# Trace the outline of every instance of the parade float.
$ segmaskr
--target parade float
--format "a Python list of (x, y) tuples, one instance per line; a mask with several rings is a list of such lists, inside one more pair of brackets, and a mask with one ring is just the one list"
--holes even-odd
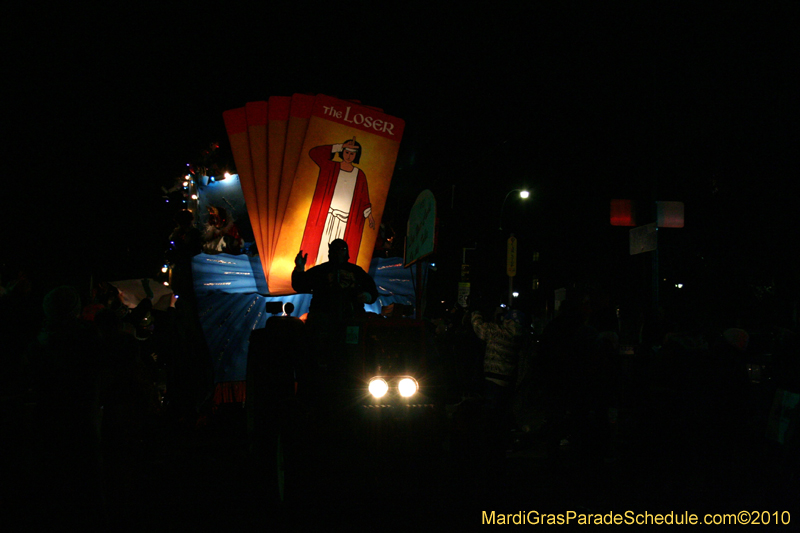
[(203, 252), (193, 258), (192, 267), (197, 312), (213, 365), (216, 402), (243, 400), (250, 332), (264, 327), (268, 318), (278, 315), (301, 317), (308, 311), (311, 294), (296, 294), (291, 288), (291, 272), (299, 250), (309, 255), (307, 269), (326, 260), (327, 243), (338, 237), (349, 243), (351, 259), (374, 278), (380, 298), (364, 308), (375, 315), (398, 314), (397, 308), (413, 316), (425, 278), (425, 265), (399, 257), (376, 257), (375, 246), (380, 240), (381, 221), (405, 123), (375, 108), (322, 95), (296, 94), (290, 97), (276, 96), (224, 112), (223, 116), (237, 173), (203, 167), (191, 168), (174, 187), (183, 195), (184, 206), (195, 214), (195, 226), (205, 235)]

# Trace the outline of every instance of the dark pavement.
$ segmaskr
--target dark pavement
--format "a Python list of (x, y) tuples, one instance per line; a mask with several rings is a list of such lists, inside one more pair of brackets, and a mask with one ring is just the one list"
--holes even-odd
[[(598, 454), (589, 454), (572, 440), (548, 450), (544, 428), (510, 435), (508, 450), (492, 459), (482, 449), (481, 425), (468, 403), (410, 425), (360, 420), (336, 426), (306, 424), (296, 440), (286, 439), (286, 501), (280, 503), (271, 453), (254, 454), (247, 434), (245, 410), (238, 404), (224, 405), (200, 419), (158, 419), (142, 439), (103, 457), (108, 531), (201, 531), (264, 528), (283, 530), (345, 526), (364, 527), (399, 523), (430, 527), (480, 526), (482, 512), (597, 513), (619, 512), (734, 513), (741, 511), (797, 511), (798, 454), (765, 438), (771, 391), (754, 385), (751, 412), (743, 414), (733, 429), (711, 424), (704, 430), (684, 414), (692, 412), (674, 391), (649, 389), (646, 398), (632, 396), (619, 411)], [(13, 506), (25, 501), (24, 512), (48, 513), (51, 505), (25, 492), (26, 452), (15, 435), (4, 432), (15, 453), (7, 456), (3, 503)]]
[(576, 443), (565, 442), (548, 455), (544, 433), (514, 434), (510, 448), (498, 461), (487, 460), (475, 443), (481, 441), (477, 426), (455, 429), (453, 419), (442, 418), (441, 433), (429, 425), (416, 434), (397, 438), (398, 432), (411, 431), (393, 426), (394, 444), (374, 437), (378, 424), (365, 432), (351, 426), (329, 434), (309, 433), (304, 445), (295, 443), (294, 465), (286, 467), (286, 502), (278, 502), (274, 471), (251, 452), (243, 409), (238, 406), (226, 406), (198, 423), (164, 423), (125, 468), (127, 481), (116, 482), (119, 495), (109, 502), (113, 526), (132, 531), (156, 529), (170, 531), (244, 527), (273, 527), (292, 530), (303, 527), (366, 526), (370, 521), (449, 526), (480, 525), (482, 511), (555, 513), (572, 510), (580, 513), (651, 512), (735, 513), (744, 510), (791, 511), (796, 504), (797, 471), (787, 470), (785, 450), (763, 438), (759, 427), (732, 443), (707, 435), (702, 439), (693, 437), (680, 421), (656, 409), (621, 409), (610, 438), (597, 460), (588, 459)]

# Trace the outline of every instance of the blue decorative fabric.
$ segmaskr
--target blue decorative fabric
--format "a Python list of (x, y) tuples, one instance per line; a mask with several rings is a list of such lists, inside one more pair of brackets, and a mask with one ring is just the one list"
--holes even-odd
[[(215, 255), (201, 254), (193, 258), (194, 287), (198, 303), (198, 314), (214, 365), (214, 382), (240, 381), (246, 379), (246, 366), (250, 332), (255, 329), (264, 327), (270, 315), (266, 309), (267, 302), (290, 302), (295, 306), (291, 316), (299, 316), (307, 312), (311, 299), (311, 294), (299, 294), (277, 297), (269, 296), (262, 267), (258, 258), (238, 255), (219, 254)], [(394, 303), (415, 306), (414, 276), (419, 265), (409, 269), (403, 267), (401, 258), (377, 258), (372, 261), (369, 272), (375, 281), (379, 294), (378, 301), (364, 307), (367, 311), (380, 314), (382, 307)], [(427, 271), (423, 266), (423, 284)]]

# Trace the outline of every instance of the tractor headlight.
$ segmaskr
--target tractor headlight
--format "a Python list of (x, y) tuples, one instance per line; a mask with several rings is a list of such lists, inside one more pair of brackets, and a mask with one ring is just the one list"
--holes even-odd
[(409, 397), (413, 395), (417, 392), (418, 388), (418, 384), (414, 379), (409, 377), (405, 377), (400, 380), (398, 384), (398, 391), (402, 397)]
[(386, 381), (381, 378), (377, 377), (370, 380), (368, 387), (369, 392), (376, 398), (380, 398), (384, 396), (388, 391), (389, 387)]

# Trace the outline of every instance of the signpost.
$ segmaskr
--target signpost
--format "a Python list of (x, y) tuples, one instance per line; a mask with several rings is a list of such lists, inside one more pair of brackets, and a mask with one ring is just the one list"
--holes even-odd
[(513, 279), (516, 275), (517, 259), (517, 240), (513, 234), (511, 234), (507, 242), (507, 255), (506, 259), (507, 265), (507, 273), (509, 280), (509, 291), (508, 306), (511, 307), (513, 302)]
[[(612, 199), (610, 206), (610, 223), (614, 226), (637, 226), (637, 219), (656, 220), (649, 224), (636, 227), (629, 231), (629, 243), (630, 255), (636, 255), (652, 251), (651, 277), (652, 281), (652, 311), (653, 321), (658, 315), (659, 289), (659, 258), (657, 236), (658, 228), (684, 228), (684, 203), (677, 201), (669, 201), (639, 202), (629, 199)], [(653, 197), (655, 197), (655, 186)]]
[(461, 268), (460, 282), (458, 284), (457, 301), (460, 306), (464, 308), (468, 307), (470, 290), (469, 273), (469, 266), (466, 262), (466, 247), (463, 251), (463, 256)]

